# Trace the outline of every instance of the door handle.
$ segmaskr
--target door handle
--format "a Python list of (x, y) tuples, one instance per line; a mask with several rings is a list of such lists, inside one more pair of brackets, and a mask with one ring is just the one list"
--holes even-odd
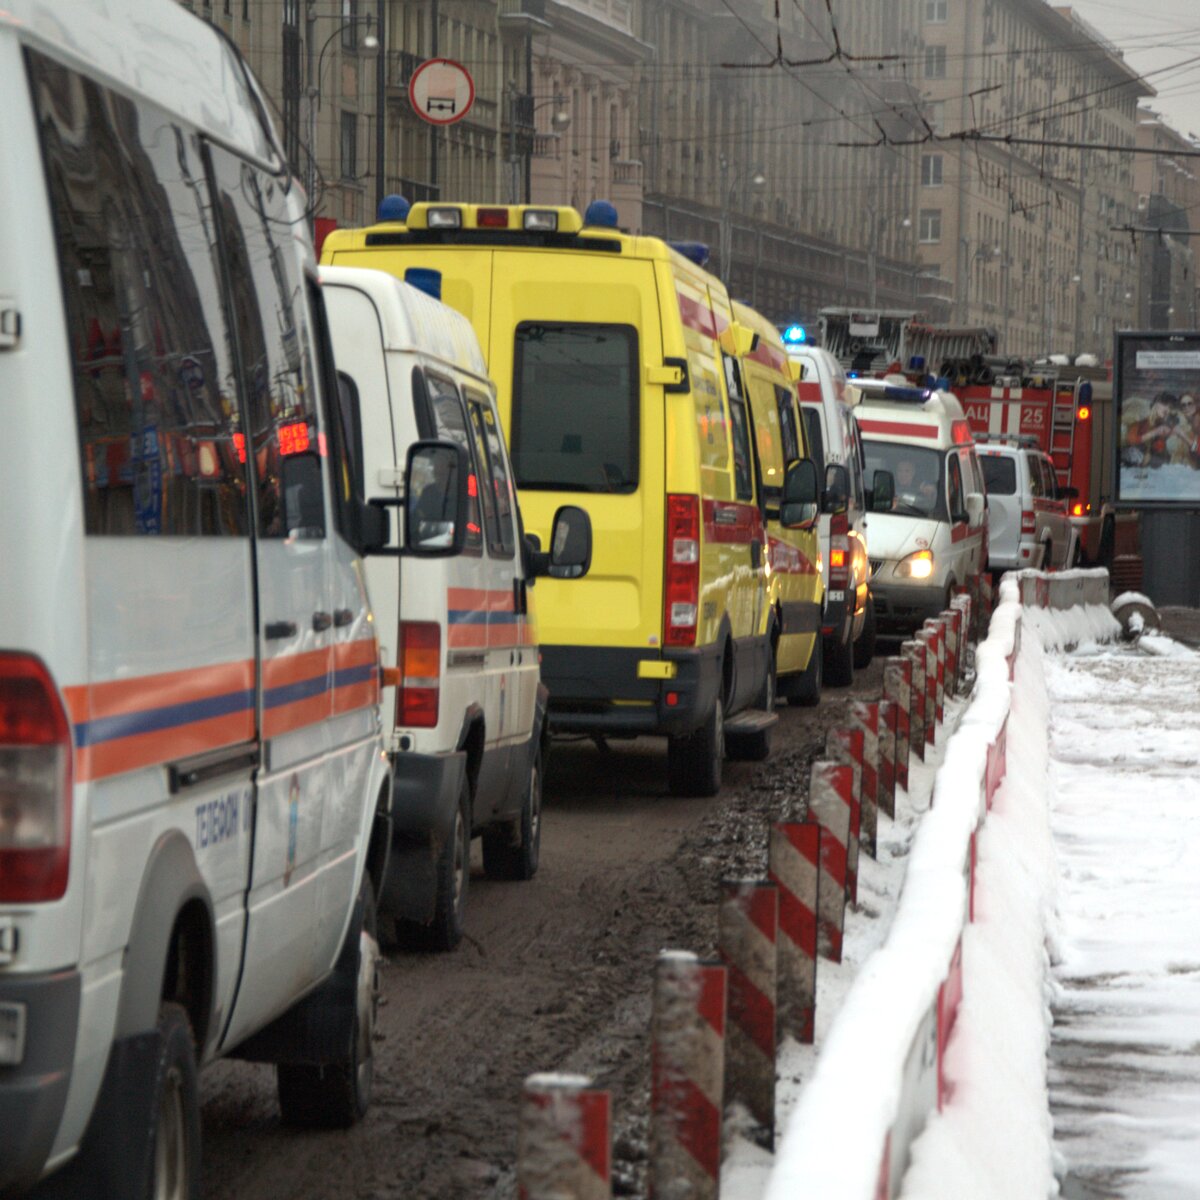
[(298, 631), (296, 623), (291, 621), (282, 620), (267, 623), (264, 630), (264, 635), (267, 640), (274, 640), (292, 637), (296, 635)]
[(336, 627), (343, 627), (352, 623), (354, 618), (354, 613), (348, 608), (336, 609), (333, 618), (333, 622)]
[(313, 612), (312, 619), (312, 627), (315, 632), (322, 632), (329, 629), (333, 623), (333, 617), (327, 612), (321, 611)]

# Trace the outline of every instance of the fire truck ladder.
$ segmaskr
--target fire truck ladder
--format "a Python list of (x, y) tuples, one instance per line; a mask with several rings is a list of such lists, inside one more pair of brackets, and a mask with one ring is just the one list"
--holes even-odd
[(1056, 386), (1053, 392), (1049, 451), (1060, 485), (1067, 486), (1070, 482), (1074, 450), (1076, 419), (1075, 389), (1064, 390)]

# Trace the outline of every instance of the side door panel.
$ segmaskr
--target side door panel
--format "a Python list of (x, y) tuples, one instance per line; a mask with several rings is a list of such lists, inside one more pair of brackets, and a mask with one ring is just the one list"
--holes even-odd
[(255, 965), (240, 992), (225, 1043), (232, 1044), (261, 1021), (279, 1011), (317, 979), (318, 881), (324, 810), (330, 792), (329, 725), (333, 663), (332, 600), (328, 567), (330, 528), (325, 481), (324, 434), (317, 411), (312, 340), (292, 226), (279, 182), (215, 145), (210, 152), (238, 350), (240, 383), (247, 413), (246, 451), (252, 475), (256, 517), (255, 542), (261, 676), (258, 699), (263, 755), (257, 798), (245, 955)]

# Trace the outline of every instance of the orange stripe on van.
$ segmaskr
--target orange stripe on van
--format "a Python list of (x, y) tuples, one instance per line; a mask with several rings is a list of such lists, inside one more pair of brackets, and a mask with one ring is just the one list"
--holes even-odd
[(225, 746), (254, 740), (254, 721), (252, 712), (230, 714), (161, 731), (137, 735), (76, 749), (74, 762), (76, 779), (81, 782), (92, 781), (130, 771), (186, 758)]

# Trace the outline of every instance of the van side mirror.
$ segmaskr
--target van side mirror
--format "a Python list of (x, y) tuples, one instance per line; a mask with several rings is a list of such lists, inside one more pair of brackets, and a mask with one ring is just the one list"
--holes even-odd
[(887, 512), (891, 510), (895, 499), (895, 490), (894, 477), (891, 472), (883, 469), (876, 469), (873, 476), (873, 484), (871, 496), (871, 511), (878, 512)]
[(827, 466), (826, 470), (825, 489), (821, 497), (821, 511), (831, 513), (844, 511), (848, 505), (850, 490), (850, 483), (848, 471), (844, 465), (834, 463)]
[(966, 495), (966, 512), (969, 523), (974, 524), (978, 523), (983, 517), (986, 505), (984, 494), (973, 492)]
[(357, 538), (356, 547), (361, 555), (377, 555), (387, 550), (391, 537), (391, 523), (389, 511), (380, 506), (356, 501), (354, 512)]
[(1078, 498), (1079, 491), (1076, 487), (1070, 486), (1058, 488), (1059, 498), (1071, 500)]
[(465, 448), (455, 443), (440, 441), (418, 441), (410, 447), (407, 458), (404, 495), (405, 521), (405, 553), (422, 557), (448, 557), (461, 553), (464, 545), (469, 515), (469, 488), (470, 466)]
[(526, 535), (526, 569), (531, 581), (541, 576), (565, 579), (581, 578), (589, 572), (592, 553), (592, 528), (589, 513), (577, 506), (567, 505), (559, 508), (555, 515), (550, 536), (550, 551), (542, 551), (536, 535)]
[(818, 479), (815, 465), (808, 459), (790, 461), (786, 468), (780, 514), (780, 523), (785, 528), (811, 528), (818, 515)]

